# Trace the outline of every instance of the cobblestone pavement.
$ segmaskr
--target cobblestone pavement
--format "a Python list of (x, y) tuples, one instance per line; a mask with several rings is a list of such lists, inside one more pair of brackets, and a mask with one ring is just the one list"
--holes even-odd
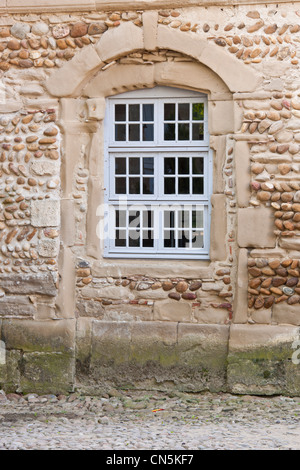
[(25, 396), (0, 392), (0, 450), (188, 450), (289, 450), (300, 450), (300, 398), (243, 396), (205, 393), (196, 394), (120, 391), (113, 389), (106, 395), (99, 397), (83, 396), (75, 393), (67, 396), (43, 395), (29, 394)]

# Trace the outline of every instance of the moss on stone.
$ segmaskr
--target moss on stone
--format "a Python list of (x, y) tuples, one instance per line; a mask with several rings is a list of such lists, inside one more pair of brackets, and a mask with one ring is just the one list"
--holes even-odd
[[(300, 376), (300, 368), (290, 362), (293, 351), (290, 343), (284, 343), (277, 346), (273, 346), (269, 348), (263, 347), (251, 350), (250, 349), (233, 353), (228, 356), (227, 380), (230, 391), (238, 393), (257, 394), (265, 394), (269, 395), (276, 394), (299, 394)], [(293, 373), (290, 372), (293, 367)], [(298, 376), (298, 379), (294, 378)]]
[(72, 385), (74, 381), (74, 358), (71, 354), (53, 353), (25, 353), (22, 358), (22, 374), (20, 382), (20, 388), (24, 394), (34, 391), (37, 393), (62, 393), (72, 391)]

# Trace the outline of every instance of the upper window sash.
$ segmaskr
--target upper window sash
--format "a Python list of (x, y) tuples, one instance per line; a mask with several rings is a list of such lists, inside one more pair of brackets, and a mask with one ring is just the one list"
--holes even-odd
[(108, 146), (116, 148), (135, 147), (169, 146), (174, 144), (182, 146), (208, 146), (208, 119), (207, 100), (204, 98), (192, 98), (184, 98), (138, 99), (111, 99), (109, 102), (109, 120), (111, 124), (109, 131), (109, 137)]

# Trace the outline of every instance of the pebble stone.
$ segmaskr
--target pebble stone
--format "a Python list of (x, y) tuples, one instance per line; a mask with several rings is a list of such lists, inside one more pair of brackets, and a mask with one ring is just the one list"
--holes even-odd
[(282, 396), (266, 397), (245, 395), (239, 396), (226, 393), (214, 394), (206, 392), (189, 394), (175, 391), (170, 393), (155, 391), (129, 391), (112, 389), (101, 396), (86, 396), (76, 393), (65, 396), (28, 394), (24, 396), (13, 393), (7, 394), (0, 390), (0, 450), (184, 450), (299, 450), (300, 397), (286, 397)]

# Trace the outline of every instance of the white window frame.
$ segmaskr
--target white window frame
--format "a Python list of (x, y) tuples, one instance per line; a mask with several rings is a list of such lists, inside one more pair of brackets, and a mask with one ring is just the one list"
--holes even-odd
[[(104, 200), (105, 204), (104, 217), (104, 247), (103, 256), (110, 258), (142, 258), (195, 259), (209, 259), (210, 227), (211, 210), (210, 199), (212, 188), (212, 157), (209, 147), (207, 95), (201, 93), (168, 87), (154, 87), (156, 88), (139, 90), (108, 98), (104, 123), (105, 146), (104, 153), (104, 177), (105, 181)], [(191, 210), (192, 206), (203, 206), (204, 214), (204, 245), (202, 249), (190, 248), (164, 248), (162, 236), (163, 230), (162, 211), (168, 207), (179, 207), (181, 203)], [(204, 138), (200, 141), (163, 141), (163, 122), (162, 107), (164, 102), (173, 103), (204, 102)], [(149, 207), (154, 210), (154, 247), (149, 248), (143, 247), (114, 247), (115, 231), (115, 217), (114, 209), (125, 209), (131, 206), (135, 208), (136, 203), (143, 207)], [(164, 172), (163, 164), (165, 155), (187, 157), (199, 156), (199, 152), (203, 156), (204, 166), (203, 176), (204, 182), (204, 189), (203, 194), (195, 195), (188, 194), (172, 195), (164, 194), (163, 188), (164, 180), (162, 176)], [(116, 157), (145, 156), (154, 157), (154, 177), (156, 189), (153, 195), (134, 194), (121, 196), (115, 192), (115, 178), (114, 163)], [(114, 137), (114, 104), (154, 103), (154, 141), (116, 141)], [(191, 174), (189, 174), (191, 190)]]

